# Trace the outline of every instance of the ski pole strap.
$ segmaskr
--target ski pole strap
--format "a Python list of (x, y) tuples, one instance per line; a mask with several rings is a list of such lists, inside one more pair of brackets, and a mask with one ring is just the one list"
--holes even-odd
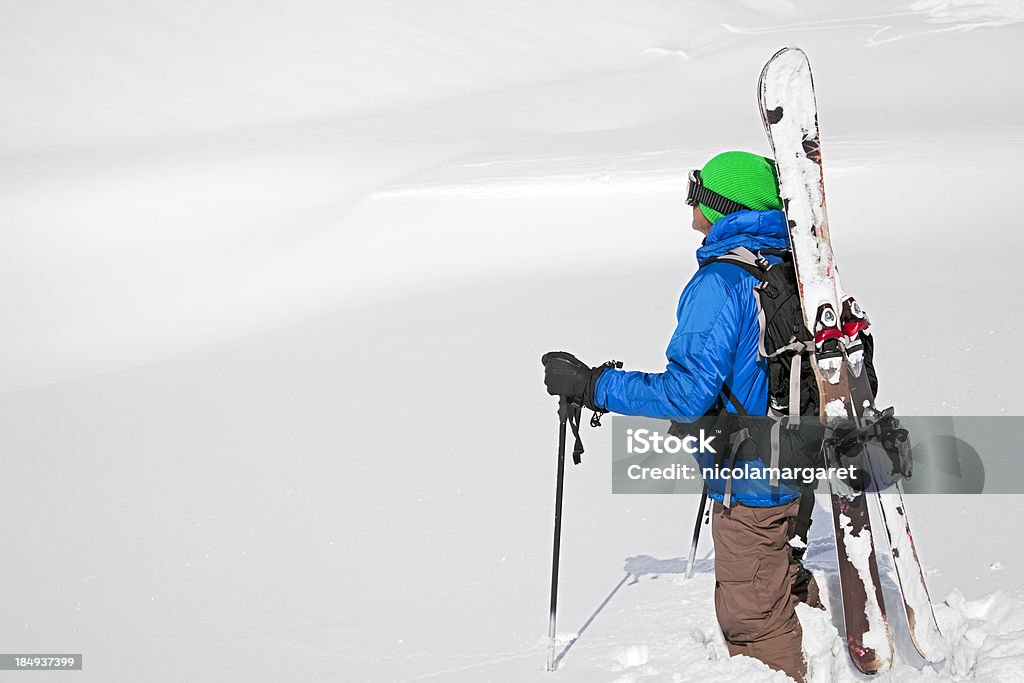
[[(585, 452), (580, 435), (581, 414), (583, 406), (582, 401), (563, 398), (566, 402), (567, 416), (574, 437), (573, 462), (578, 466), (581, 462), (581, 455)], [(609, 412), (599, 408), (595, 408), (590, 420), (590, 426), (596, 428), (601, 426), (601, 416)], [(598, 367), (608, 369), (621, 369), (623, 365), (622, 361), (610, 360)]]
[(688, 189), (686, 204), (690, 206), (695, 206), (702, 204), (724, 215), (749, 209), (749, 207), (729, 199), (718, 193), (705, 187), (702, 182), (699, 170), (692, 170), (688, 178)]
[(574, 444), (572, 458), (575, 465), (581, 464), (581, 455), (585, 452), (580, 435), (581, 405), (574, 402), (570, 402), (568, 408), (568, 421), (574, 437)]

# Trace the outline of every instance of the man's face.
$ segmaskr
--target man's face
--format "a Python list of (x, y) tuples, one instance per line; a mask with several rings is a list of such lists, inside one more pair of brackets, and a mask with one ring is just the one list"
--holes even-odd
[(692, 226), (694, 230), (706, 236), (710, 230), (712, 224), (703, 214), (698, 205), (693, 207), (693, 217)]

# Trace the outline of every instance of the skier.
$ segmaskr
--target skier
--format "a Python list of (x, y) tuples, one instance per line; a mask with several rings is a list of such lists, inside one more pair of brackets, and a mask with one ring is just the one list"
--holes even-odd
[[(567, 397), (591, 409), (685, 422), (720, 411), (765, 416), (768, 408), (768, 362), (758, 355), (759, 327), (754, 275), (734, 264), (712, 260), (740, 246), (752, 251), (789, 249), (787, 223), (779, 195), (777, 172), (773, 160), (747, 152), (728, 151), (711, 158), (702, 169), (691, 173), (687, 204), (693, 206), (693, 229), (705, 236), (696, 254), (700, 267), (683, 290), (677, 309), (678, 325), (667, 346), (667, 369), (661, 373), (628, 372), (604, 366), (589, 367), (567, 352), (552, 352), (544, 355), (545, 383), (549, 394)], [(712, 534), (715, 551), (715, 608), (730, 654), (752, 656), (802, 682), (807, 670), (801, 651), (802, 630), (794, 608), (801, 600), (820, 608), (817, 587), (810, 573), (801, 566), (789, 543), (795, 533), (800, 494), (792, 489), (771, 490), (767, 478), (748, 477), (733, 484), (728, 508), (725, 503), (725, 479), (707, 479), (709, 495), (714, 500)]]

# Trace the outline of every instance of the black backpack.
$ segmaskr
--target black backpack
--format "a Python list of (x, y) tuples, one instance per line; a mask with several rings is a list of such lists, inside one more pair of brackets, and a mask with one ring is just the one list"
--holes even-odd
[[(755, 276), (760, 282), (753, 288), (758, 308), (760, 333), (759, 342), (759, 354), (768, 360), (768, 415), (773, 417), (792, 416), (818, 416), (820, 406), (819, 393), (808, 353), (813, 347), (813, 336), (804, 324), (799, 296), (795, 266), (791, 251), (767, 249), (755, 253), (740, 247), (706, 262), (701, 267), (718, 262), (733, 263)], [(864, 361), (872, 391), (877, 391), (877, 379), (873, 363), (874, 340), (868, 331), (860, 333), (864, 349)], [(741, 410), (728, 387), (724, 387), (723, 392), (735, 409)], [(774, 255), (782, 260), (773, 264), (765, 255)]]

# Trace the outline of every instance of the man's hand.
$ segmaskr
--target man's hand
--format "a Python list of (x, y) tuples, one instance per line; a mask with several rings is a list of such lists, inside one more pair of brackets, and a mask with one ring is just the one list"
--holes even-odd
[(541, 360), (545, 370), (544, 381), (549, 395), (564, 396), (593, 410), (602, 410), (594, 401), (594, 389), (601, 374), (606, 370), (607, 366), (591, 368), (571, 354), (563, 351), (553, 351), (543, 355)]

